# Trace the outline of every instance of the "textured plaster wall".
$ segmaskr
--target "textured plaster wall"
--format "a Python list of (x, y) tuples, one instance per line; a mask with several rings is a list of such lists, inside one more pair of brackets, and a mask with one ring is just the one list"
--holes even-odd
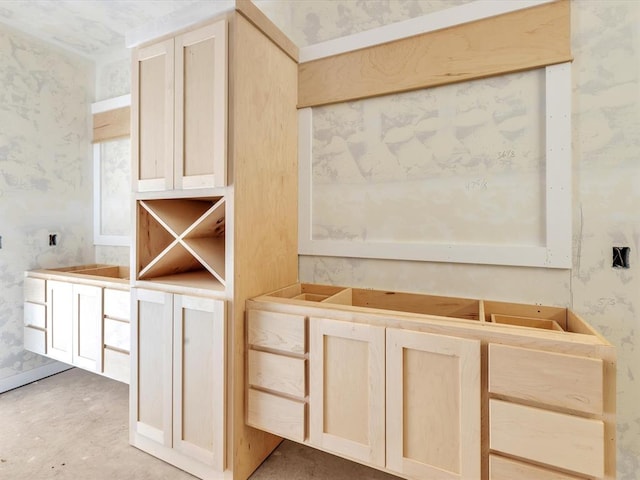
[[(101, 145), (102, 211), (102, 233), (106, 235), (130, 235), (131, 227), (131, 160), (130, 139), (126, 138), (105, 142)], [(122, 50), (122, 58), (117, 58), (109, 62), (101, 63), (96, 66), (96, 101), (104, 100), (125, 95), (130, 93), (131, 63), (128, 50)], [(96, 245), (95, 250), (96, 262), (117, 265), (129, 265), (130, 251), (129, 247)]]
[[(574, 245), (572, 270), (562, 270), (304, 256), (300, 258), (300, 277), (302, 281), (426, 292), (568, 306), (574, 308), (618, 348), (618, 479), (635, 480), (640, 474), (640, 356), (639, 340), (640, 276), (640, 88), (640, 2), (620, 0), (578, 0), (572, 2), (573, 104)], [(432, 92), (427, 91), (318, 109), (314, 114), (314, 174), (319, 186), (331, 185), (331, 194), (349, 201), (373, 175), (393, 166), (398, 171), (412, 159), (407, 150), (422, 151), (433, 144), (416, 145)], [(365, 2), (346, 0), (309, 2), (265, 2), (261, 7), (300, 47), (448, 7), (454, 3), (409, 0)], [(512, 114), (517, 111), (517, 103), (532, 104), (538, 92), (530, 88), (518, 89), (519, 76), (506, 77), (487, 104), (488, 116), (506, 107), (500, 96), (507, 92), (513, 92)], [(631, 246), (631, 269), (622, 271), (611, 267), (611, 246)], [(350, 207), (333, 210), (316, 197), (312, 207), (333, 222), (353, 217)], [(470, 99), (481, 96), (494, 79), (454, 88), (466, 91), (466, 96), (451, 102), (458, 107)], [(439, 148), (450, 148), (453, 143), (466, 143), (471, 153), (475, 150), (463, 130), (455, 131), (451, 142), (438, 141)], [(451, 182), (470, 173), (477, 174), (478, 164), (458, 165)], [(412, 224), (415, 217), (396, 208), (397, 224)], [(498, 222), (515, 210), (507, 203), (492, 216)], [(463, 228), (464, 215), (458, 212), (453, 227)], [(356, 226), (355, 231), (337, 232), (344, 238), (362, 233)], [(470, 127), (484, 129), (491, 121), (490, 117)], [(513, 138), (516, 153), (521, 154), (522, 138)], [(378, 201), (383, 209), (390, 198), (382, 192)], [(319, 236), (337, 233), (317, 226)], [(509, 127), (521, 128), (527, 121), (522, 118)], [(395, 130), (380, 128), (396, 119)], [(521, 214), (533, 206), (532, 202), (518, 210)], [(478, 142), (478, 155), (483, 155), (483, 141)], [(528, 164), (514, 157), (516, 167)], [(495, 151), (511, 150), (507, 143)], [(365, 152), (374, 152), (377, 157), (366, 158)], [(352, 182), (335, 182), (348, 177)]]
[[(0, 166), (0, 234), (3, 238), (0, 253), (0, 380), (25, 372), (44, 364), (45, 358), (23, 351), (23, 272), (29, 269), (54, 267), (93, 262), (91, 194), (92, 190), (92, 174), (89, 129), (89, 107), (94, 95), (93, 65), (79, 57), (61, 51), (32, 38), (0, 26)], [(49, 248), (47, 235), (51, 232), (58, 233), (58, 246)]]

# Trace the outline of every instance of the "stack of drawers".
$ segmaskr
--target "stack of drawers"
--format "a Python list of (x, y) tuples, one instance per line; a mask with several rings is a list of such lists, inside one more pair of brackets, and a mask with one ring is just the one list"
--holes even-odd
[(510, 480), (514, 478), (553, 479), (568, 480), (577, 478), (573, 474), (599, 478), (604, 476), (604, 438), (605, 434), (603, 417), (603, 360), (496, 344), (489, 344), (489, 394), (490, 480)]
[(24, 341), (25, 349), (39, 354), (46, 355), (46, 281), (43, 279), (26, 277), (24, 281)]
[(130, 290), (118, 290), (110, 288), (104, 288), (104, 329), (103, 372), (106, 376), (129, 384), (130, 372), (130, 362), (129, 358), (130, 348)]
[(248, 312), (248, 386), (247, 424), (254, 427), (294, 440), (302, 442), (306, 437), (307, 393), (307, 320), (302, 316), (253, 310)]

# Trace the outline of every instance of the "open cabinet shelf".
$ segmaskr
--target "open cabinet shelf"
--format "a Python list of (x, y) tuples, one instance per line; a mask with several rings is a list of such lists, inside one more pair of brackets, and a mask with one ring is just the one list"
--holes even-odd
[(210, 198), (175, 199), (139, 200), (137, 206), (137, 219), (138, 231), (137, 240), (136, 279), (139, 280), (224, 291), (225, 283), (225, 197), (212, 197)]

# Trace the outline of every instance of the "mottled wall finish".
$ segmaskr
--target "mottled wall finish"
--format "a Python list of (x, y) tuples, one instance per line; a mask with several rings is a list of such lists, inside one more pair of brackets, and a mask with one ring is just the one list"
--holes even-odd
[[(0, 26), (0, 157), (0, 234), (3, 240), (0, 255), (0, 380), (32, 369), (43, 364), (43, 357), (23, 351), (23, 275), (25, 270), (93, 262), (91, 197), (92, 193), (92, 174), (89, 129), (89, 107), (93, 97), (94, 84), (93, 67), (89, 62), (46, 45), (39, 41)], [(58, 247), (48, 247), (48, 235), (51, 231), (58, 234)]]
[[(102, 147), (102, 196), (103, 234), (116, 235), (129, 235), (131, 222), (131, 155), (129, 139), (120, 139), (109, 142), (105, 142)], [(125, 95), (130, 93), (131, 63), (129, 50), (122, 50), (122, 57), (96, 66), (96, 101), (104, 100)], [(129, 265), (130, 253), (129, 247), (96, 245), (95, 250), (96, 262), (100, 263), (120, 265)]]
[[(300, 279), (304, 281), (503, 299), (573, 307), (615, 344), (618, 352), (618, 479), (636, 480), (640, 471), (640, 412), (637, 407), (640, 396), (640, 350), (639, 343), (640, 278), (640, 134), (640, 2), (620, 0), (580, 0), (572, 2), (573, 98), (574, 198), (574, 264), (572, 270), (561, 270), (322, 257), (300, 257)], [(271, 14), (276, 2), (265, 2), (264, 10), (277, 22), (291, 21), (279, 25), (301, 46), (345, 35), (449, 6), (453, 2), (391, 1), (367, 2), (341, 0), (327, 1), (290, 2), (285, 13)], [(631, 246), (631, 270), (611, 269), (611, 248), (615, 246)], [(337, 133), (342, 110), (355, 107), (342, 105), (323, 112), (322, 116)], [(316, 146), (314, 161), (323, 162), (327, 151)], [(397, 134), (406, 133), (416, 126), (411, 122)], [(376, 115), (365, 117), (364, 122), (376, 123)], [(393, 97), (388, 97), (387, 109), (394, 109)], [(349, 185), (343, 185), (342, 195), (349, 195)], [(342, 168), (349, 167), (349, 160), (343, 158)], [(343, 132), (333, 141), (339, 144)], [(322, 139), (328, 146), (333, 140)], [(500, 107), (497, 103), (491, 109), (496, 110)]]

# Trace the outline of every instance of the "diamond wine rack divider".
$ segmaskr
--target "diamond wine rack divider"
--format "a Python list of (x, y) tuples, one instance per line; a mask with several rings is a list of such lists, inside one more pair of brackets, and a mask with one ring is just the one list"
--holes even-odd
[(138, 202), (138, 257), (137, 261), (138, 279), (168, 283), (175, 282), (187, 285), (191, 284), (219, 290), (224, 289), (225, 283), (225, 201), (223, 197), (200, 199), (174, 199), (142, 200)]

